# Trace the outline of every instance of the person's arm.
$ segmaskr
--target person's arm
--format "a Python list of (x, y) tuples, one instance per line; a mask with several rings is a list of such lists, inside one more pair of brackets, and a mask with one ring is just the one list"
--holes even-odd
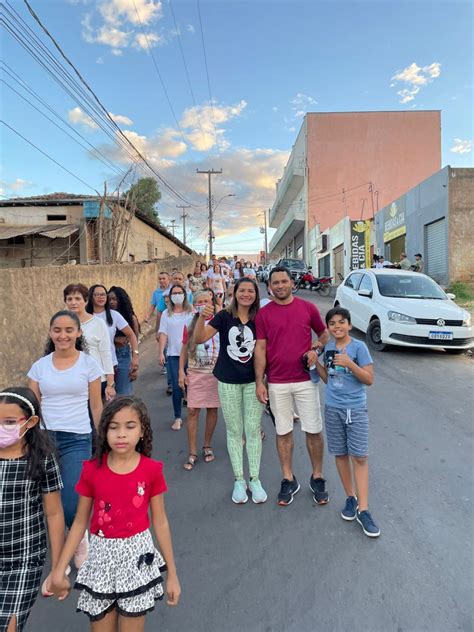
[(164, 350), (166, 346), (168, 338), (168, 335), (160, 331), (158, 335), (159, 349), (159, 362), (161, 366), (164, 366), (166, 362), (166, 359), (164, 355)]
[(268, 401), (268, 390), (264, 380), (266, 365), (266, 351), (267, 343), (266, 339), (257, 339), (254, 351), (254, 364), (256, 383), (256, 395), (260, 402), (266, 404)]
[(184, 391), (185, 387), (188, 383), (187, 376), (185, 370), (186, 363), (188, 358), (188, 342), (183, 342), (180, 353), (179, 360), (179, 376), (178, 383), (181, 389)]
[(121, 332), (128, 338), (130, 345), (132, 353), (131, 362), (131, 366), (137, 368), (138, 366), (138, 342), (137, 337), (131, 327), (128, 325), (122, 329), (121, 328)]
[(165, 509), (163, 494), (153, 496), (150, 500), (151, 514), (151, 520), (154, 532), (158, 542), (159, 549), (163, 556), (167, 566), (166, 592), (167, 594), (167, 604), (174, 606), (178, 604), (179, 598), (181, 593), (181, 589), (177, 574), (173, 552), (172, 541), (169, 525)]
[(111, 343), (108, 329), (106, 323), (99, 318), (97, 318), (95, 323), (96, 331), (99, 341), (99, 355), (102, 368), (106, 377), (107, 385), (105, 391), (105, 399), (108, 401), (114, 398), (116, 394), (115, 389), (115, 380), (111, 349)]
[(70, 589), (70, 583), (65, 573), (68, 565), (84, 535), (89, 524), (93, 502), (93, 498), (79, 496), (75, 517), (64, 546), (60, 555), (57, 563), (52, 569), (50, 588), (53, 593), (61, 599), (65, 598)]
[[(51, 568), (54, 568), (58, 562), (64, 543), (64, 538), (65, 526), (63, 509), (61, 499), (60, 490), (42, 494), (44, 514), (45, 514), (50, 549), (51, 561)], [(46, 589), (49, 590), (51, 579), (51, 572), (46, 579)]]
[(140, 333), (140, 328), (138, 319), (135, 314), (134, 314), (132, 318), (132, 322), (133, 324), (132, 328), (136, 336), (137, 340), (138, 341)]
[(369, 364), (361, 367), (353, 361), (345, 351), (334, 355), (334, 365), (348, 368), (359, 381), (369, 386), (373, 384), (374, 377), (373, 368), (373, 364)]
[(89, 383), (88, 389), (89, 395), (89, 402), (94, 425), (96, 429), (98, 429), (100, 418), (102, 414), (103, 406), (101, 391), (101, 382), (100, 378), (98, 378)]
[(214, 313), (214, 309), (210, 306), (206, 306), (204, 310), (200, 313), (195, 326), (194, 333), (194, 343), (199, 344), (204, 343), (219, 332), (215, 328), (208, 324), (206, 325), (205, 319), (209, 317)]
[(329, 341), (330, 337), (328, 331), (317, 307), (310, 304), (311, 322), (311, 327), (313, 331), (317, 334), (318, 338), (317, 342), (313, 342), (311, 346), (312, 350), (322, 349)]
[(41, 394), (39, 386), (39, 383), (31, 378), (28, 378), (27, 383), (28, 387), (32, 390), (36, 397), (39, 402), (41, 403)]
[(162, 316), (162, 312), (158, 310), (157, 311), (155, 326), (155, 334), (157, 342), (159, 343), (159, 331), (161, 323)]

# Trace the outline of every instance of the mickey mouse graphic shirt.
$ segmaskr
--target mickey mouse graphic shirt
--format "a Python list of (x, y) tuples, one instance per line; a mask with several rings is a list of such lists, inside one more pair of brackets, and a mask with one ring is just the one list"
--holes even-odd
[(253, 361), (253, 354), (256, 342), (255, 321), (249, 321), (245, 324), (241, 323), (240, 319), (232, 316), (229, 312), (224, 310), (217, 313), (208, 324), (218, 331), (220, 340), (219, 353), (216, 365), (213, 371), (214, 376), (221, 382), (232, 384), (247, 384), (255, 381), (255, 375)]
[(80, 478), (74, 489), (79, 495), (94, 499), (93, 510), (90, 526), (91, 534), (107, 538), (127, 538), (147, 530), (150, 525), (148, 511), (151, 498), (167, 491), (167, 486), (162, 472), (163, 464), (141, 454), (139, 462), (134, 471), (124, 474), (119, 474), (111, 470), (107, 463), (107, 456), (104, 457), (99, 467), (95, 459), (84, 462)]

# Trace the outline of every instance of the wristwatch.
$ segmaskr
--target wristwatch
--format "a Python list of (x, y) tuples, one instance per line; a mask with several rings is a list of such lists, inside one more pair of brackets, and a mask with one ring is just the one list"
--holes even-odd
[(139, 350), (133, 350), (133, 353), (137, 355), (139, 355)]

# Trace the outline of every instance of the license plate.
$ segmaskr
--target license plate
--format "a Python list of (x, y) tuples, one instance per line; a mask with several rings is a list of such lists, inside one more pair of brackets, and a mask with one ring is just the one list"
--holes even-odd
[(429, 333), (429, 339), (438, 340), (452, 340), (453, 338), (453, 333), (451, 332), (436, 332), (432, 331), (430, 332)]

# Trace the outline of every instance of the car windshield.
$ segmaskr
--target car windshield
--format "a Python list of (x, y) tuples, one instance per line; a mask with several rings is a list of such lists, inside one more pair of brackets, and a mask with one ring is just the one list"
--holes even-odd
[(300, 269), (302, 270), (306, 268), (304, 261), (300, 260), (283, 259), (281, 266), (289, 268), (292, 269)]
[(447, 300), (447, 296), (437, 284), (429, 278), (418, 274), (410, 275), (401, 275), (391, 274), (389, 275), (376, 275), (379, 291), (382, 296), (389, 297), (439, 300)]

